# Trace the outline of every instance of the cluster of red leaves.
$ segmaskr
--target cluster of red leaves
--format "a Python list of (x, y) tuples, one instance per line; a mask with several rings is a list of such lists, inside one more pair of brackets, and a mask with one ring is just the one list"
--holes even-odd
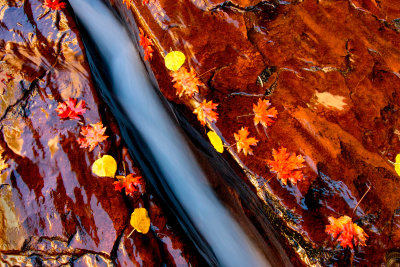
[(150, 38), (147, 37), (147, 34), (146, 36), (141, 28), (139, 28), (140, 34), (139, 33), (140, 40), (139, 42), (142, 47), (144, 51), (144, 60), (151, 60), (153, 55), (154, 50), (152, 49), (153, 44)]
[(193, 113), (198, 115), (196, 116), (203, 126), (206, 124), (206, 119), (210, 122), (216, 122), (218, 118), (218, 113), (213, 110), (216, 110), (218, 105), (219, 104), (216, 104), (211, 101), (208, 102), (204, 99), (202, 103), (193, 111)]
[(142, 1), (143, 5), (150, 3), (149, 2), (149, 0), (144, 0)]
[(202, 86), (203, 84), (199, 79), (196, 74), (195, 70), (192, 67), (188, 73), (187, 69), (185, 67), (181, 67), (178, 71), (172, 72), (171, 75), (173, 78), (172, 82), (174, 82), (174, 88), (176, 88), (176, 94), (180, 97), (185, 94), (186, 95), (190, 97), (192, 97), (194, 94), (199, 92), (198, 86)]
[(86, 105), (85, 101), (83, 100), (82, 100), (77, 103), (77, 99), (69, 98), (68, 100), (62, 103), (59, 103), (56, 109), (57, 113), (58, 111), (58, 116), (63, 119), (79, 119), (78, 115), (79, 116), (85, 113), (86, 111), (85, 105)]
[(125, 187), (125, 191), (126, 195), (130, 195), (132, 196), (135, 192), (139, 191), (139, 184), (141, 187), (143, 191), (144, 189), (144, 183), (142, 177), (143, 176), (134, 176), (133, 174), (129, 174), (125, 177), (126, 176), (117, 176), (115, 177), (119, 180), (115, 182), (114, 181), (115, 190), (120, 191)]
[(253, 110), (255, 117), (254, 116), (254, 121), (255, 125), (260, 124), (265, 127), (271, 126), (274, 121), (273, 118), (276, 118), (278, 113), (276, 109), (273, 107), (269, 109), (268, 109), (271, 104), (268, 100), (263, 100), (259, 99), (257, 105), (253, 104)]
[(59, 1), (61, 0), (45, 0), (45, 6), (46, 6), (54, 10), (60, 10), (64, 8), (66, 8), (66, 3), (62, 2)]
[(234, 137), (236, 141), (237, 149), (239, 153), (243, 150), (243, 152), (247, 157), (247, 153), (248, 154), (252, 155), (253, 153), (252, 149), (249, 147), (257, 145), (258, 142), (259, 141), (252, 137), (249, 138), (248, 136), (249, 134), (248, 127), (243, 127), (238, 131), (237, 135), (236, 133), (234, 133)]
[(80, 138), (77, 140), (80, 145), (81, 148), (85, 148), (89, 147), (89, 151), (91, 151), (96, 147), (98, 143), (102, 142), (108, 138), (108, 136), (104, 136), (104, 135), (106, 128), (105, 126), (104, 128), (102, 122), (99, 122), (95, 124), (91, 124), (88, 126), (82, 126), (80, 134), (84, 136), (84, 138)]
[(330, 224), (326, 226), (326, 233), (330, 234), (333, 238), (337, 240), (343, 248), (350, 247), (348, 248), (354, 249), (354, 246), (360, 245), (361, 246), (366, 246), (365, 242), (368, 236), (361, 227), (354, 223), (353, 223), (351, 218), (347, 216), (342, 216), (336, 220), (333, 216), (328, 218)]
[(304, 160), (303, 156), (299, 155), (296, 156), (295, 153), (291, 154), (287, 153), (287, 148), (282, 147), (277, 151), (273, 149), (272, 153), (274, 160), (268, 160), (267, 163), (269, 166), (271, 171), (277, 173), (278, 177), (282, 182), (285, 186), (287, 184), (287, 180), (291, 181), (292, 184), (296, 184), (299, 181), (303, 180), (303, 175), (302, 171), (297, 169), (305, 167), (303, 164)]

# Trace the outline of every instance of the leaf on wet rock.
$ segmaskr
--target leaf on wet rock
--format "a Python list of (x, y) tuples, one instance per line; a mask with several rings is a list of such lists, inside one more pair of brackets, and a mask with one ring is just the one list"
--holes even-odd
[(368, 236), (361, 227), (354, 223), (353, 223), (351, 218), (347, 216), (342, 216), (338, 218), (330, 217), (328, 219), (330, 224), (326, 226), (326, 233), (331, 234), (332, 238), (337, 240), (343, 248), (350, 247), (348, 248), (354, 249), (353, 244), (355, 245), (366, 246), (365, 242)]
[(184, 63), (186, 58), (184, 54), (182, 52), (178, 51), (172, 51), (166, 55), (164, 59), (166, 68), (173, 71), (177, 71)]
[(60, 10), (64, 8), (66, 8), (66, 3), (62, 2), (59, 0), (45, 0), (45, 6), (54, 10)]
[(239, 153), (243, 150), (244, 155), (250, 154), (251, 156), (253, 153), (252, 148), (249, 146), (256, 146), (258, 142), (258, 140), (252, 137), (248, 137), (249, 134), (248, 127), (243, 127), (237, 132), (239, 133), (234, 133), (234, 137), (237, 143), (236, 142), (237, 149)]
[(275, 121), (272, 119), (276, 118), (278, 113), (276, 109), (273, 107), (269, 109), (270, 104), (269, 100), (263, 100), (259, 99), (257, 105), (253, 104), (253, 111), (255, 115), (254, 120), (255, 125), (260, 124), (264, 127), (266, 127), (266, 128), (271, 125)]
[(191, 98), (194, 94), (199, 92), (198, 86), (204, 85), (203, 84), (199, 79), (196, 74), (195, 70), (192, 67), (189, 72), (184, 66), (177, 71), (170, 74), (173, 78), (172, 82), (174, 82), (174, 88), (176, 88), (176, 93), (180, 98), (184, 95), (190, 96)]
[(139, 191), (139, 186), (141, 186), (143, 190), (144, 188), (144, 182), (142, 176), (134, 176), (134, 174), (129, 174), (125, 177), (126, 176), (116, 176), (116, 177), (119, 181), (114, 182), (115, 190), (120, 191), (125, 187), (125, 191), (126, 195), (131, 195), (132, 197), (134, 193)]
[(105, 126), (104, 128), (102, 122), (99, 122), (95, 124), (91, 124), (88, 126), (82, 126), (80, 134), (84, 136), (84, 138), (80, 138), (77, 140), (80, 145), (81, 148), (85, 148), (89, 147), (89, 151), (91, 151), (96, 147), (98, 143), (102, 142), (108, 138), (109, 137), (104, 135), (106, 128)]
[(304, 158), (300, 155), (292, 154), (288, 153), (286, 148), (282, 147), (277, 151), (273, 148), (272, 155), (275, 160), (267, 160), (267, 164), (269, 165), (271, 172), (277, 173), (277, 176), (285, 186), (288, 179), (292, 184), (296, 184), (299, 180), (300, 181), (304, 179), (302, 171), (298, 169), (305, 167), (304, 162)]
[(63, 119), (79, 119), (79, 116), (83, 115), (86, 111), (86, 104), (84, 100), (82, 100), (77, 103), (77, 99), (69, 98), (68, 100), (63, 102), (64, 103), (59, 103), (56, 109), (57, 112), (59, 117)]
[(223, 143), (220, 137), (213, 131), (209, 131), (207, 134), (208, 137), (211, 143), (218, 153), (223, 153), (224, 149)]
[(141, 28), (139, 28), (140, 33), (139, 34), (140, 40), (139, 42), (142, 47), (144, 51), (144, 60), (151, 60), (153, 55), (154, 49), (152, 48), (153, 44), (150, 38), (147, 37), (147, 36)]
[(147, 210), (144, 208), (136, 208), (132, 214), (131, 215), (130, 223), (133, 228), (137, 231), (146, 235), (149, 230), (150, 226), (150, 218), (149, 218)]
[(104, 156), (94, 162), (92, 166), (92, 172), (96, 175), (100, 177), (114, 177), (117, 170), (117, 164), (115, 160), (112, 156), (108, 155), (104, 155)]
[(395, 160), (395, 165), (394, 163), (396, 173), (400, 176), (400, 154), (397, 154)]
[(202, 103), (200, 103), (198, 107), (192, 112), (197, 115), (197, 117), (200, 122), (203, 126), (206, 124), (206, 120), (207, 120), (211, 123), (216, 122), (218, 118), (218, 114), (215, 110), (217, 109), (218, 104), (213, 103), (212, 100), (208, 102), (204, 99)]

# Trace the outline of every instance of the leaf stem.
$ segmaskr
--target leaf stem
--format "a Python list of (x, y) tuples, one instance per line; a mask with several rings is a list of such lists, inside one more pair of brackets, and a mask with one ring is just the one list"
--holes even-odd
[(200, 77), (209, 72), (217, 68), (215, 67), (214, 67), (210, 69), (205, 72), (204, 72), (201, 74), (197, 76)]
[(127, 237), (128, 239), (130, 237), (135, 230), (134, 228)]
[(368, 189), (367, 190), (361, 198), (353, 210), (353, 215), (355, 211), (361, 202), (369, 191), (370, 191), (371, 187), (372, 186), (368, 186)]
[(254, 113), (250, 113), (252, 114), (248, 114), (236, 116), (236, 118), (243, 117), (245, 117), (255, 115)]

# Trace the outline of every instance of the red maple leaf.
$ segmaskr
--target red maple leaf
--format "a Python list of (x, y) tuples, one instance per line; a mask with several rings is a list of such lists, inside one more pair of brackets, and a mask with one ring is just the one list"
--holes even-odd
[(216, 122), (218, 118), (218, 113), (214, 111), (217, 108), (218, 104), (216, 104), (211, 101), (208, 102), (204, 99), (202, 103), (192, 112), (195, 114), (197, 114), (198, 119), (201, 123), (204, 126), (206, 123), (206, 119), (210, 122)]
[(187, 69), (185, 67), (181, 67), (178, 71), (172, 72), (171, 75), (173, 78), (172, 82), (175, 82), (174, 86), (177, 90), (176, 94), (180, 97), (184, 94), (190, 97), (192, 97), (194, 94), (199, 92), (198, 87), (199, 86), (203, 85), (203, 84), (199, 79), (196, 74), (195, 70), (192, 67), (188, 73)]
[(285, 186), (288, 179), (292, 184), (296, 184), (299, 180), (300, 181), (304, 179), (302, 171), (297, 170), (306, 166), (303, 165), (304, 160), (303, 156), (299, 155), (291, 154), (287, 153), (287, 149), (282, 147), (277, 151), (273, 149), (272, 153), (274, 160), (268, 160), (267, 163), (269, 166), (271, 171), (277, 173), (278, 179), (280, 179)]
[(258, 142), (259, 141), (252, 137), (249, 138), (248, 136), (249, 134), (248, 127), (243, 127), (238, 131), (237, 135), (236, 133), (234, 133), (234, 137), (236, 141), (237, 149), (239, 153), (243, 150), (243, 152), (247, 157), (247, 153), (248, 154), (252, 155), (253, 153), (252, 149), (249, 147), (257, 145)]
[(142, 47), (144, 51), (144, 60), (151, 60), (153, 55), (154, 50), (152, 46), (153, 46), (152, 40), (146, 36), (141, 28), (139, 28), (140, 33), (139, 36), (140, 38), (139, 43)]
[(125, 177), (126, 176), (118, 176), (116, 177), (120, 180), (115, 182), (114, 181), (115, 190), (120, 191), (124, 188), (125, 188), (125, 193), (128, 195), (133, 195), (134, 193), (139, 191), (139, 184), (141, 187), (143, 191), (144, 189), (144, 183), (142, 177), (143, 176), (134, 176), (133, 174), (129, 174)]
[(149, 0), (144, 0), (142, 1), (143, 5), (146, 4), (150, 3), (149, 2)]
[(257, 105), (253, 104), (253, 111), (255, 115), (254, 120), (255, 125), (261, 123), (262, 126), (266, 127), (270, 126), (274, 122), (273, 118), (276, 118), (278, 113), (276, 109), (273, 107), (269, 109), (268, 109), (271, 104), (268, 100), (263, 100), (259, 99)]
[(64, 8), (66, 8), (66, 3), (62, 2), (59, 1), (61, 0), (45, 0), (45, 6), (46, 6), (54, 10), (60, 10)]
[(80, 138), (77, 140), (80, 145), (81, 148), (85, 148), (89, 147), (89, 151), (91, 151), (96, 147), (98, 143), (102, 142), (108, 138), (108, 136), (104, 136), (103, 134), (105, 133), (106, 127), (103, 127), (102, 122), (99, 122), (95, 124), (91, 124), (88, 126), (82, 126), (80, 134), (86, 137)]
[(69, 98), (68, 100), (62, 103), (59, 103), (56, 109), (57, 113), (58, 111), (58, 116), (63, 119), (69, 118), (70, 119), (79, 119), (79, 117), (78, 116), (83, 114), (87, 111), (86, 110), (85, 106), (86, 104), (84, 100), (82, 100), (77, 103), (77, 99)]
[(342, 216), (337, 219), (333, 217), (328, 218), (330, 225), (327, 225), (325, 231), (338, 241), (343, 248), (350, 247), (348, 248), (354, 249), (353, 243), (355, 245), (366, 246), (365, 242), (368, 236), (361, 227), (354, 223), (353, 223), (351, 218), (347, 216)]

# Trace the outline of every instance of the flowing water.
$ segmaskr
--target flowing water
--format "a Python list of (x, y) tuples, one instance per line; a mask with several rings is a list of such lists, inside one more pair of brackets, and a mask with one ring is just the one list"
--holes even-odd
[[(99, 0), (71, 0), (70, 2), (77, 16), (88, 32), (107, 66), (114, 94), (107, 96), (117, 102), (122, 109), (118, 111), (125, 115), (122, 130), (125, 135), (129, 134), (131, 138), (126, 141), (134, 151), (135, 157), (142, 156), (139, 164), (156, 190), (169, 204), (177, 216), (182, 226), (206, 259), (210, 265), (239, 266), (269, 266), (270, 264), (263, 254), (252, 242), (211, 190), (203, 171), (185, 140), (167, 106), (163, 102), (151, 81), (135, 47), (123, 27), (109, 10)], [(115, 112), (120, 108), (114, 107)]]

